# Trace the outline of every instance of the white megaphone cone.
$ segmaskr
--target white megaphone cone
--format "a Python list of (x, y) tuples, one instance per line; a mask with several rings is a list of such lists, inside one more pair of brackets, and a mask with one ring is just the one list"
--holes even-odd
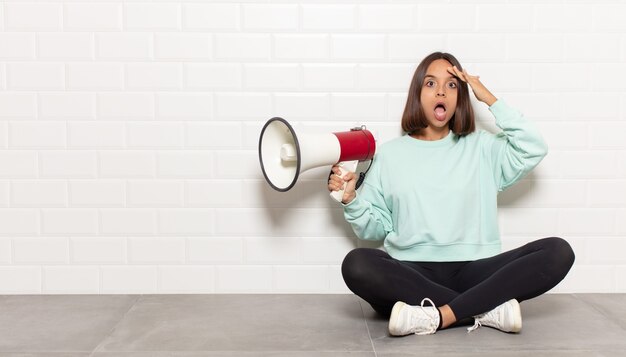
[[(296, 134), (292, 126), (284, 119), (276, 117), (267, 121), (261, 132), (259, 143), (259, 157), (262, 170), (265, 178), (273, 189), (283, 192), (289, 190), (295, 185), (300, 173), (312, 168), (340, 163), (342, 177), (349, 171), (355, 171), (359, 161), (370, 160), (375, 154), (375, 140), (371, 132), (362, 128), (354, 129), (350, 131), (326, 134)], [(343, 195), (343, 190), (330, 193), (332, 197), (340, 202)]]

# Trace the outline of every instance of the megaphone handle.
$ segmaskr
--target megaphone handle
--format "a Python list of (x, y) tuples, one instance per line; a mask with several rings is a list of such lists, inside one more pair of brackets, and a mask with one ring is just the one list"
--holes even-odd
[[(357, 160), (350, 161), (340, 162), (338, 164), (340, 171), (340, 177), (342, 178), (349, 172), (355, 172), (359, 161)], [(342, 201), (346, 183), (344, 183), (343, 189), (336, 191), (331, 191), (330, 196), (336, 201), (341, 203)]]

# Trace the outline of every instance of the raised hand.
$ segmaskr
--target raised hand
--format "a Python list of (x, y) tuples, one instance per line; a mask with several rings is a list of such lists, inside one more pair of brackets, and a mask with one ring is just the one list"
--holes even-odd
[(459, 70), (456, 66), (452, 66), (447, 68), (448, 72), (456, 76), (456, 77), (469, 84), (474, 94), (478, 100), (485, 103), (490, 106), (498, 99), (479, 81), (479, 76), (475, 76), (469, 75), (465, 69)]

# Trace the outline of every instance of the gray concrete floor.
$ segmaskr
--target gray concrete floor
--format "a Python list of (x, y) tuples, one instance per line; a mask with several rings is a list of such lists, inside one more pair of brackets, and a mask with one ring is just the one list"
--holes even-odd
[(568, 356), (626, 356), (626, 295), (582, 294), (554, 294), (522, 303), (523, 331), (517, 336), (484, 327), (470, 334), (462, 327), (442, 331), (430, 336), (389, 337), (387, 331), (387, 320), (378, 317), (367, 303), (352, 295), (63, 295), (0, 296), (0, 356), (40, 357), (45, 356), (98, 357), (199, 356), (269, 356), (292, 357), (334, 356), (356, 357), (377, 356), (391, 357), (408, 356)]

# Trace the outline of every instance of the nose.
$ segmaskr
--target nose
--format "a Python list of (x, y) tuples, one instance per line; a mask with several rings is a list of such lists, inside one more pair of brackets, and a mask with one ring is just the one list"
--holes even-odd
[(439, 87), (437, 90), (436, 96), (439, 97), (444, 97), (446, 96), (445, 92), (445, 88), (443, 87)]

